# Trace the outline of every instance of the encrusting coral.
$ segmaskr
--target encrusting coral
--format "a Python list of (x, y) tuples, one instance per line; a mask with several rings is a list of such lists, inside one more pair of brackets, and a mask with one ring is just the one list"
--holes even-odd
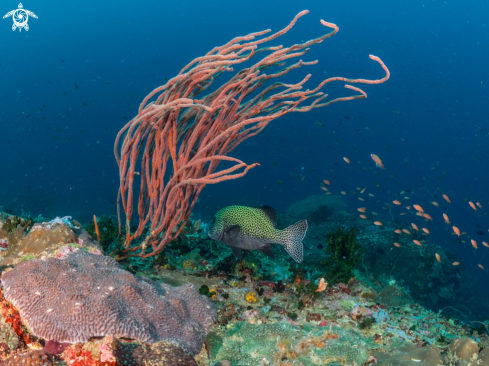
[(46, 339), (52, 339), (62, 342), (87, 342), (89, 338), (110, 335), (129, 338), (150, 344), (160, 341), (169, 341), (181, 346), (191, 355), (195, 355), (201, 350), (204, 339), (216, 316), (216, 309), (210, 300), (198, 294), (192, 285), (187, 285), (176, 288), (140, 277), (135, 276), (121, 269), (116, 261), (110, 257), (95, 255), (78, 249), (69, 253), (62, 259), (31, 260), (20, 264), (2, 276), (5, 298), (18, 309), (25, 324), (34, 335)]

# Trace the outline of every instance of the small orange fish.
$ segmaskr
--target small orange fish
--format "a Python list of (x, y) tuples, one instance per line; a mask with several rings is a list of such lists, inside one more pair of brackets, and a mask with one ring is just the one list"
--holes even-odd
[(363, 213), (367, 212), (366, 211), (366, 208), (365, 207), (361, 207), (357, 209), (359, 211)]
[(369, 193), (369, 196), (374, 197), (375, 195), (371, 193)]
[(453, 230), (455, 234), (459, 237), (460, 237), (460, 233), (461, 234), (459, 229), (455, 226), (453, 226)]
[(318, 289), (314, 292), (321, 292), (325, 290), (328, 284), (329, 283), (325, 282), (324, 278), (321, 278), (319, 281), (318, 285)]
[(397, 200), (395, 200), (392, 202), (396, 205), (401, 205), (402, 203)]
[(443, 214), (443, 217), (446, 223), (446, 224), (450, 224), (450, 222), (448, 216), (445, 214)]
[(401, 216), (406, 215), (406, 213), (400, 213)]
[(416, 224), (412, 223), (411, 225), (416, 231), (420, 231), (419, 230)]
[(409, 210), (411, 209), (411, 206), (409, 206), (405, 207)]
[(363, 201), (364, 201), (366, 200), (361, 197), (358, 197), (358, 200)]
[(350, 160), (346, 157), (344, 157), (343, 160), (349, 164), (351, 164)]
[(394, 232), (398, 234), (402, 233), (403, 232), (399, 229), (396, 229)]
[(385, 168), (380, 158), (376, 155), (375, 154), (371, 154), (371, 158), (373, 159), (376, 164), (377, 167), (382, 169), (386, 169)]
[(452, 265), (457, 266), (461, 263), (458, 262), (453, 262)]
[(378, 226), (382, 226), (383, 224), (379, 221), (375, 221), (374, 224)]
[(424, 212), (423, 208), (419, 205), (418, 204), (414, 204), (413, 207), (419, 212), (424, 213)]
[(407, 229), (402, 229), (403, 232), (409, 235), (411, 235), (411, 232)]
[(437, 253), (435, 253), (435, 254), (437, 261), (441, 263), (441, 258), (439, 254)]
[(478, 264), (479, 268), (482, 268), (480, 269), (485, 270), (484, 266), (482, 264)]
[(469, 200), (469, 204), (472, 209), (474, 209), (474, 211), (477, 211), (477, 209), (474, 203), (470, 201)]
[(325, 184), (330, 185), (330, 182), (328, 180), (324, 179), (323, 181)]
[(476, 241), (472, 239), (471, 242), (472, 246), (476, 249), (478, 249), (478, 247)]
[(366, 188), (366, 187), (364, 188), (359, 192), (363, 194), (365, 192)]
[(424, 213), (422, 212), (416, 212), (416, 215), (422, 217), (423, 217)]
[(484, 246), (489, 248), (489, 244), (485, 242), (482, 242), (482, 243)]
[(430, 235), (430, 233), (428, 229), (426, 228), (422, 228), (422, 229), (426, 234)]
[(393, 244), (397, 247), (401, 247), (402, 246), (398, 243), (396, 242)]
[(321, 187), (322, 190), (327, 192), (328, 190), (326, 187), (322, 186)]
[(434, 206), (439, 207), (439, 204), (437, 202), (433, 201), (434, 202), (431, 202)]
[(379, 215), (375, 212), (371, 212), (372, 215)]
[(367, 219), (366, 215), (362, 214), (359, 216), (363, 219)]
[(348, 194), (344, 191), (339, 192), (343, 195), (344, 195)]
[(450, 199), (449, 198), (446, 194), (442, 194), (443, 198), (449, 203), (451, 203)]
[(422, 216), (426, 218), (427, 220), (432, 221), (433, 221), (432, 217), (428, 214), (427, 213), (423, 213)]
[(417, 240), (413, 240), (413, 244), (414, 243), (419, 246), (422, 246), (421, 242)]
[(480, 202), (476, 202), (476, 205), (480, 208), (482, 208), (482, 204), (481, 206)]

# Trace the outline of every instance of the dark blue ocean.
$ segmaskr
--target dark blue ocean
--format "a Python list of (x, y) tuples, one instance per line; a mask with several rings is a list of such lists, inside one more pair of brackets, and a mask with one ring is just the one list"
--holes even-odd
[[(378, 220), (392, 221), (389, 212), (382, 209), (404, 190), (412, 203), (420, 204), (435, 220), (426, 224), (431, 233), (430, 241), (456, 252), (483, 294), (488, 283), (489, 256), (481, 241), (489, 241), (488, 222), (489, 74), (489, 2), (477, 0), (458, 1), (428, 0), (396, 1), (291, 1), (144, 1), (33, 1), (22, 2), (23, 7), (39, 17), (28, 19), (29, 30), (12, 30), (12, 16), (0, 21), (0, 112), (2, 157), (0, 161), (0, 205), (16, 214), (28, 213), (48, 218), (69, 215), (86, 224), (94, 215), (115, 214), (119, 177), (114, 154), (114, 142), (117, 132), (136, 114), (140, 103), (147, 94), (175, 75), (193, 59), (237, 36), (270, 28), (274, 31), (284, 28), (300, 10), (310, 10), (287, 34), (270, 43), (288, 46), (317, 37), (331, 31), (320, 24), (320, 19), (337, 24), (340, 29), (337, 35), (314, 46), (302, 59), (306, 61), (319, 60), (318, 64), (301, 68), (285, 76), (283, 82), (297, 82), (309, 73), (313, 75), (304, 88), (313, 88), (323, 79), (334, 76), (353, 78), (380, 79), (385, 75), (379, 64), (369, 59), (368, 54), (379, 56), (391, 71), (391, 79), (380, 85), (356, 84), (368, 94), (367, 99), (338, 103), (306, 113), (293, 113), (274, 121), (259, 135), (243, 143), (231, 156), (261, 164), (241, 179), (206, 187), (194, 209), (195, 218), (209, 219), (220, 208), (232, 204), (273, 206), (277, 211), (284, 211), (292, 204), (313, 194), (324, 194), (319, 188), (323, 179), (330, 180), (333, 193), (348, 192), (344, 197), (354, 215), (362, 204), (351, 192), (366, 187), (377, 199), (367, 207), (379, 213)], [(446, 213), (454, 224), (477, 241), (480, 249), (475, 250), (469, 243), (458, 244), (450, 226), (444, 223), (441, 213)], [(335, 82), (322, 89), (333, 98), (352, 95), (342, 82)], [(3, 15), (18, 7), (18, 2), (3, 1), (0, 10)], [(377, 154), (386, 166), (385, 171), (376, 167), (369, 154)], [(479, 202), (483, 208), (474, 211), (467, 202)], [(450, 197), (451, 205), (442, 198), (442, 192)], [(349, 157), (351, 164), (346, 164), (342, 157)]]

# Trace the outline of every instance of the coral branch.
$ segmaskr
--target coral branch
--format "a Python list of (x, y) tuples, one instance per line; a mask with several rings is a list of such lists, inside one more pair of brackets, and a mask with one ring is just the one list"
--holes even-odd
[[(278, 46), (261, 47), (265, 43), (272, 41), (289, 31), (301, 17), (307, 14), (306, 10), (301, 12), (283, 29), (260, 39), (256, 38), (271, 32), (267, 30), (235, 38), (222, 46), (216, 47), (204, 56), (196, 58), (184, 67), (179, 74), (164, 85), (153, 90), (141, 103), (137, 115), (122, 128), (116, 138), (114, 150), (120, 173), (120, 186), (118, 196), (119, 227), (121, 231), (121, 206), (125, 215), (126, 237), (123, 251), (118, 258), (134, 256), (149, 257), (162, 251), (166, 245), (179, 235), (204, 186), (242, 177), (259, 164), (248, 164), (228, 156), (240, 143), (262, 131), (271, 121), (291, 112), (304, 112), (338, 102), (366, 98), (367, 94), (362, 90), (348, 84), (344, 86), (359, 94), (326, 101), (327, 96), (320, 89), (334, 80), (349, 83), (377, 84), (385, 82), (390, 76), (388, 69), (378, 57), (370, 55), (371, 59), (378, 62), (387, 74), (381, 79), (373, 80), (338, 77), (328, 78), (311, 90), (302, 88), (310, 78), (309, 74), (297, 83), (288, 84), (272, 81), (302, 66), (315, 65), (317, 61), (299, 61), (286, 66), (287, 60), (304, 56), (310, 47), (336, 34), (339, 29), (335, 24), (320, 20), (323, 26), (333, 28), (331, 32), (314, 39), (288, 47)], [(257, 55), (269, 53), (251, 66), (240, 70), (215, 90), (205, 95), (204, 91), (220, 76)], [(131, 233), (130, 224), (136, 211), (139, 219), (137, 229)], [(225, 161), (232, 162), (233, 166), (218, 171), (218, 166)], [(145, 234), (144, 240), (131, 244)]]

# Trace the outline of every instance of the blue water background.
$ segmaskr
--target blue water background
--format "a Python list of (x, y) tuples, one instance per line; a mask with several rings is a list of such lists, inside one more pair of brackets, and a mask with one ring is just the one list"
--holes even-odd
[[(232, 155), (247, 161), (261, 164), (242, 179), (205, 188), (194, 210), (196, 217), (209, 218), (220, 208), (231, 204), (270, 205), (283, 212), (293, 203), (313, 194), (321, 194), (321, 179), (330, 179), (332, 192), (346, 191), (351, 212), (362, 206), (379, 213), (379, 220), (391, 221), (389, 213), (381, 208), (404, 189), (411, 203), (419, 203), (435, 220), (424, 224), (418, 217), (404, 216), (404, 222), (414, 221), (430, 229), (432, 242), (456, 251), (476, 278), (488, 274), (475, 266), (480, 262), (489, 269), (489, 255), (480, 261), (487, 249), (480, 244), (481, 240), (489, 241), (487, 212), (489, 208), (487, 150), (489, 135), (488, 110), (489, 2), (485, 1), (303, 1), (301, 5), (295, 1), (171, 1), (120, 2), (110, 1), (29, 1), (22, 4), (40, 18), (29, 18), (29, 31), (12, 31), (12, 18), (1, 20), (0, 73), (1, 77), (0, 112), (2, 155), (0, 162), (0, 205), (19, 214), (23, 211), (47, 217), (70, 215), (85, 224), (94, 215), (115, 214), (118, 183), (118, 171), (113, 152), (114, 139), (119, 129), (136, 114), (139, 104), (151, 90), (163, 84), (191, 60), (237, 36), (269, 28), (275, 31), (285, 27), (300, 10), (311, 10), (289, 33), (270, 43), (289, 46), (330, 32), (318, 22), (321, 18), (341, 27), (336, 36), (312, 47), (303, 60), (320, 60), (317, 65), (304, 67), (282, 78), (286, 82), (297, 82), (309, 72), (313, 75), (305, 87), (312, 88), (325, 78), (333, 76), (376, 79), (385, 76), (380, 66), (368, 58), (369, 53), (381, 57), (392, 73), (390, 81), (380, 85), (356, 85), (367, 92), (368, 99), (339, 103), (307, 113), (293, 113), (271, 123), (262, 134), (242, 144)], [(476, 252), (469, 244), (459, 245), (442, 218), (445, 211), (452, 222), (480, 242)], [(351, 193), (356, 187), (367, 188), (381, 203), (362, 203)], [(352, 95), (339, 82), (323, 89), (333, 97)], [(380, 155), (387, 170), (377, 169), (370, 157), (371, 152)], [(2, 2), (0, 14), (17, 8), (17, 2)], [(474, 213), (467, 200), (481, 203), (485, 208)], [(453, 204), (444, 203), (440, 193), (448, 194)], [(440, 204), (439, 209), (428, 203), (434, 200)], [(344, 163), (343, 156), (351, 159), (351, 165)]]

